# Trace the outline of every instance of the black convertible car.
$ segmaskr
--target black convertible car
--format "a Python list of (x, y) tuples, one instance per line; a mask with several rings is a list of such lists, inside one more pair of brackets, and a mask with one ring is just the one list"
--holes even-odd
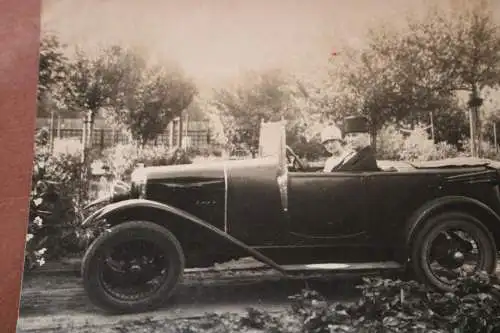
[(129, 190), (101, 200), (105, 204), (85, 219), (84, 226), (106, 228), (89, 246), (82, 262), (82, 274), (85, 288), (91, 301), (105, 310), (113, 312), (136, 312), (154, 309), (167, 300), (181, 279), (185, 268), (211, 266), (215, 263), (250, 256), (286, 275), (303, 274), (308, 271), (370, 269), (410, 269), (417, 279), (435, 288), (446, 291), (450, 289), (450, 281), (461, 275), (478, 270), (493, 272), (496, 267), (498, 245), (500, 241), (500, 166), (495, 160), (455, 159), (418, 164), (381, 162), (379, 171), (337, 171), (329, 173), (307, 168), (285, 144), (284, 126), (280, 122), (267, 124), (262, 128), (260, 157), (255, 159), (222, 161), (213, 163), (139, 168), (134, 171)]

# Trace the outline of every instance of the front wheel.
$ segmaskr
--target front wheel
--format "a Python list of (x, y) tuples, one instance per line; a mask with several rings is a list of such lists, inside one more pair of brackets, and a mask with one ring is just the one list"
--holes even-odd
[(471, 275), (477, 272), (482, 271), (491, 274), (495, 272), (497, 259), (495, 242), (490, 232), (478, 219), (471, 215), (459, 212), (446, 212), (428, 220), (415, 236), (411, 252), (411, 257), (413, 272), (420, 281), (440, 291), (452, 291), (454, 282), (457, 278)]
[(141, 221), (134, 221), (121, 224), (106, 231), (94, 241), (88, 249), (83, 259), (82, 266), (82, 276), (85, 289), (91, 302), (108, 312), (121, 313), (141, 312), (153, 310), (161, 306), (172, 294), (182, 275), (185, 262), (183, 251), (179, 243), (173, 234), (165, 228), (154, 223)]

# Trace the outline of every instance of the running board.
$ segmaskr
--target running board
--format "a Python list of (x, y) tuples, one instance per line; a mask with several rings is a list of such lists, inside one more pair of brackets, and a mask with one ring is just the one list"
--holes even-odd
[[(385, 270), (398, 269), (404, 267), (397, 262), (389, 261), (387, 262), (377, 262), (355, 263), (323, 263), (317, 264), (295, 265), (282, 265), (281, 267), (286, 272), (331, 272), (340, 271), (344, 272), (355, 271)], [(206, 272), (217, 272), (240, 271), (268, 271), (274, 268), (258, 263), (254, 264), (237, 265), (236, 267), (227, 267), (219, 268), (215, 267), (201, 268), (188, 268), (183, 271), (187, 273)]]
[(356, 263), (322, 263), (318, 264), (296, 265), (288, 265), (282, 266), (287, 272), (300, 271), (347, 271), (370, 270), (378, 270), (399, 269), (403, 267), (398, 263), (389, 261), (390, 262), (378, 262)]

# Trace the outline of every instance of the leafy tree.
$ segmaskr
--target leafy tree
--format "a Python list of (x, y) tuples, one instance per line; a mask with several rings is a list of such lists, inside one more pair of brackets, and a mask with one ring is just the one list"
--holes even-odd
[(193, 99), (192, 101), (186, 109), (186, 112), (189, 117), (190, 120), (197, 121), (208, 121), (206, 112), (203, 107), (203, 102), (201, 98), (198, 94), (196, 94)]
[(336, 109), (337, 117), (352, 114), (361, 114), (367, 117), (369, 121), (372, 145), (376, 150), (377, 134), (386, 122), (394, 119), (399, 120), (404, 118), (414, 107), (414, 103), (410, 100), (412, 96), (404, 92), (404, 85), (400, 82), (394, 81), (391, 74), (393, 63), (387, 54), (393, 45), (389, 43), (391, 38), (380, 38), (374, 40), (366, 49), (349, 54), (344, 62), (339, 64), (333, 72), (333, 79), (337, 81), (341, 93), (336, 99)]
[[(259, 73), (254, 72), (248, 73), (240, 83), (234, 87), (216, 90), (210, 103), (215, 110), (221, 121), (225, 136), (230, 146), (247, 149), (255, 156), (258, 144), (261, 121), (276, 121), (282, 118), (287, 120), (287, 143), (292, 144), (303, 140), (304, 129), (314, 120), (308, 116), (312, 113), (310, 109), (304, 109), (308, 94), (300, 83), (278, 70), (273, 70)], [(297, 102), (301, 100), (302, 104)]]
[(455, 97), (447, 104), (433, 112), (433, 118), (435, 141), (438, 142), (443, 142), (443, 141), (461, 148), (461, 142), (464, 140), (469, 138), (469, 125), (467, 117), (466, 107), (462, 105)]
[(395, 77), (397, 81), (406, 81), (410, 86), (420, 89), (426, 89), (436, 94), (449, 94), (461, 91), (470, 93), (471, 118), (474, 142), (478, 142), (481, 125), (478, 109), (482, 104), (482, 95), (486, 89), (497, 87), (500, 82), (500, 43), (499, 26), (496, 24), (488, 1), (461, 1), (448, 12), (443, 9), (432, 8), (423, 19), (409, 19), (407, 30), (398, 40), (398, 57), (396, 61), (398, 73)]
[(212, 99), (211, 96), (204, 96), (200, 94), (195, 97), (193, 104), (195, 105), (195, 109), (199, 108), (199, 111), (203, 110), (203, 119), (207, 121), (208, 129), (207, 140), (212, 144), (221, 146), (225, 146), (228, 144), (228, 140), (225, 134), (224, 128), (221, 116), (219, 115), (219, 111)]
[(86, 54), (77, 50), (75, 59), (72, 63), (70, 79), (71, 83), (73, 101), (73, 106), (81, 111), (89, 111), (95, 114), (102, 108), (120, 108), (125, 102), (124, 96), (138, 89), (141, 82), (142, 73), (146, 68), (146, 60), (136, 52), (117, 46), (112, 46), (103, 50), (96, 58), (91, 58)]
[[(353, 60), (340, 65), (335, 72), (343, 89), (343, 95), (339, 100), (339, 105), (344, 105), (341, 109), (366, 114), (371, 121), (373, 138), (383, 123), (392, 120), (416, 123), (421, 117), (427, 117), (429, 112), (434, 112), (435, 119), (446, 118), (442, 113), (454, 108), (454, 98), (460, 90), (470, 93), (470, 102), (478, 108), (482, 103), (480, 97), (484, 90), (498, 86), (500, 75), (500, 41), (498, 30), (487, 1), (478, 1), (471, 3), (462, 1), (448, 11), (442, 8), (432, 7), (423, 18), (410, 18), (403, 29), (385, 28), (374, 29), (369, 32), (367, 48), (358, 52), (358, 56), (347, 55)], [(474, 128), (480, 128), (480, 124), (475, 121), (477, 113), (471, 112)]]
[(187, 109), (192, 102), (197, 92), (196, 86), (179, 72), (170, 71), (160, 66), (156, 66), (146, 70), (143, 74), (134, 90), (122, 95), (122, 100), (121, 107), (113, 110), (114, 115), (118, 122), (124, 125), (131, 133), (133, 138), (143, 146), (160, 135), (174, 118), (180, 116), (183, 111)]
[[(106, 110), (120, 110), (127, 107), (130, 100), (129, 96), (133, 95), (138, 91), (142, 89), (143, 82), (145, 74), (148, 70), (148, 65), (145, 57), (137, 51), (130, 48), (124, 48), (118, 45), (114, 45), (104, 50), (99, 60), (101, 66), (105, 69), (103, 72), (103, 80), (107, 85), (108, 89), (106, 93), (110, 96), (109, 102), (106, 106)], [(114, 113), (109, 114), (113, 119)]]
[(276, 71), (261, 73), (249, 73), (244, 77), (242, 82), (232, 89), (227, 88), (214, 91), (214, 95), (211, 102), (218, 112), (224, 129), (225, 134), (231, 146), (236, 147), (243, 147), (251, 151), (254, 156), (257, 150), (260, 125), (261, 121), (278, 120), (286, 115), (285, 105), (286, 93), (281, 89), (285, 85), (285, 81), (280, 73)]
[(335, 108), (337, 94), (337, 87), (333, 85), (327, 74), (326, 77), (296, 77), (292, 76), (290, 79), (290, 89), (293, 93), (294, 101), (295, 105), (305, 114), (310, 115), (318, 115), (322, 119)]
[[(70, 65), (68, 80), (69, 80), (69, 92), (71, 102), (68, 107), (77, 112), (83, 112), (85, 116), (85, 123), (83, 139), (84, 145), (84, 149), (82, 157), (85, 170), (82, 174), (84, 178), (82, 183), (85, 183), (90, 171), (90, 161), (89, 156), (91, 148), (94, 120), (98, 112), (109, 107), (115, 107), (120, 104), (120, 100), (121, 96), (120, 91), (126, 91), (123, 87), (125, 83), (132, 82), (132, 71), (127, 69), (136, 68), (131, 66), (128, 67), (116, 65), (121, 63), (121, 48), (117, 47), (106, 49), (95, 58), (91, 58), (80, 50), (76, 50), (76, 54)], [(82, 188), (82, 196), (86, 195), (85, 189)]]
[(103, 69), (101, 65), (98, 61), (94, 61), (81, 52), (77, 52), (75, 59), (72, 64), (69, 78), (71, 82), (72, 106), (75, 110), (82, 111), (89, 111), (95, 113), (97, 113), (101, 107), (107, 105), (109, 88), (105, 83), (103, 79), (104, 77)]
[[(421, 121), (429, 122), (429, 113), (433, 112), (434, 120), (441, 118), (436, 116), (437, 112), (454, 107), (455, 99), (450, 90), (434, 78), (442, 75), (439, 69), (433, 68), (431, 63), (416, 59), (416, 51), (409, 46), (411, 38), (406, 30), (401, 31), (390, 27), (379, 27), (369, 31), (367, 47), (363, 50), (355, 51), (347, 50), (344, 62), (339, 64), (332, 73), (337, 81), (342, 93), (337, 99), (337, 103), (340, 113), (359, 113), (367, 116), (370, 122), (372, 142), (375, 149), (377, 134), (384, 125), (390, 122), (394, 122), (413, 127)], [(418, 69), (413, 65), (417, 60), (422, 62), (422, 66)]]
[(320, 78), (297, 78), (295, 87), (292, 84), (292, 105), (297, 109), (302, 118), (296, 120), (298, 129), (300, 129), (300, 136), (309, 141), (317, 137), (325, 122), (334, 121), (339, 122), (345, 112), (339, 109), (339, 97), (338, 90), (327, 77), (326, 79)]
[(104, 51), (102, 56), (96, 62), (101, 71), (99, 75), (102, 79), (104, 86), (97, 96), (105, 97), (101, 106), (108, 122), (114, 127), (127, 130), (137, 142), (143, 145), (150, 141), (155, 139), (163, 132), (170, 121), (181, 114), (191, 103), (197, 91), (195, 85), (179, 71), (172, 70), (160, 65), (150, 66), (145, 56), (132, 49), (127, 49), (120, 46), (112, 46)]
[(91, 142), (91, 138), (93, 121), (98, 112), (113, 109), (121, 110), (128, 101), (126, 97), (130, 95), (134, 95), (141, 88), (143, 73), (146, 68), (146, 60), (138, 53), (120, 46), (112, 46), (105, 49), (94, 58), (89, 57), (88, 55), (78, 50), (71, 66), (71, 70), (69, 78), (71, 83), (72, 108), (78, 111), (82, 111), (86, 114), (87, 120), (91, 122), (87, 132), (86, 142)]
[(45, 115), (52, 104), (60, 108), (64, 106), (66, 102), (67, 82), (69, 66), (68, 59), (64, 53), (66, 47), (60, 41), (56, 35), (50, 34), (46, 34), (42, 36), (40, 43), (39, 62), (39, 73), (37, 90), (38, 110), (38, 114)]
[[(495, 143), (495, 135), (496, 133), (497, 145), (500, 132), (499, 124), (500, 116), (500, 102), (498, 98), (500, 91), (496, 90), (492, 90), (488, 89), (484, 94), (485, 97), (482, 112), (482, 120), (481, 124), (482, 126), (481, 130), (483, 134), (483, 144), (487, 144), (485, 143), (488, 142)], [(497, 147), (491, 146), (496, 151)]]

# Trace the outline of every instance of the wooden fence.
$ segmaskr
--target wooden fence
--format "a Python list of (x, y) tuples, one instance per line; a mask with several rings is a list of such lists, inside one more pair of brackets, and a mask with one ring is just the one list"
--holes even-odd
[[(96, 121), (94, 127), (93, 136), (93, 146), (103, 150), (118, 144), (126, 144), (130, 142), (130, 137), (126, 134), (119, 131), (115, 131), (105, 125), (103, 121)], [(183, 141), (187, 138), (190, 146), (197, 147), (207, 147), (210, 143), (210, 132), (208, 126), (208, 122), (204, 121), (192, 121), (188, 123), (187, 129), (183, 135)], [(83, 126), (80, 121), (76, 121), (73, 119), (65, 119), (60, 121), (52, 126), (52, 134), (54, 138), (75, 138), (81, 140), (83, 135)], [(179, 128), (176, 126), (169, 126), (163, 133), (159, 135), (154, 144), (168, 147), (171, 141), (172, 146), (177, 146), (179, 143)], [(46, 118), (37, 118), (37, 129), (43, 128), (50, 129), (50, 119)], [(171, 138), (170, 131), (174, 131)]]

